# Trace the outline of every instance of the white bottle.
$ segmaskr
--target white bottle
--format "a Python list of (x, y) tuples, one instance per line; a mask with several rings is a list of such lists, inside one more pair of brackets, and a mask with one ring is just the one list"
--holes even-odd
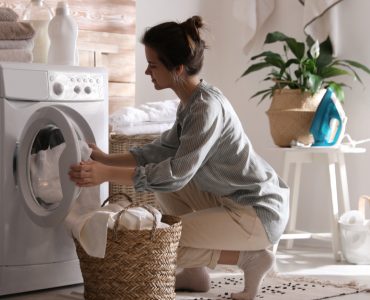
[(77, 39), (78, 35), (78, 26), (76, 21), (70, 16), (68, 3), (62, 1), (57, 3), (57, 7), (56, 9), (54, 18), (50, 22), (48, 30), (50, 41), (50, 45), (48, 57), (48, 64), (69, 65), (78, 65)]
[(52, 10), (48, 6), (43, 0), (32, 0), (25, 9), (22, 16), (22, 20), (25, 22), (29, 22), (35, 31), (33, 54), (33, 63), (46, 63), (47, 61), (48, 54), (50, 42), (48, 34), (48, 29), (49, 23), (53, 16)]

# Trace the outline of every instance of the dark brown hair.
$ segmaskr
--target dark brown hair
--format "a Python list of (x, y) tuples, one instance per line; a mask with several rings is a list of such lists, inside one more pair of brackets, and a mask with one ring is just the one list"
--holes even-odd
[(165, 66), (170, 71), (180, 65), (184, 65), (186, 71), (188, 75), (194, 75), (200, 72), (203, 64), (203, 53), (206, 48), (205, 42), (201, 39), (199, 31), (204, 25), (201, 16), (194, 16), (181, 23), (173, 22), (167, 22), (159, 24), (146, 30), (141, 40), (144, 45), (149, 47), (156, 51), (160, 60)]

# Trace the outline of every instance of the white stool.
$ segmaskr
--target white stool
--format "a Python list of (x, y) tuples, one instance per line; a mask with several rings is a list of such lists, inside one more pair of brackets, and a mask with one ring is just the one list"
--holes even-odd
[[(306, 239), (310, 238), (317, 239), (331, 239), (334, 258), (337, 262), (341, 260), (341, 256), (339, 236), (338, 215), (350, 210), (350, 205), (348, 189), (347, 177), (344, 154), (349, 154), (366, 153), (366, 148), (338, 147), (310, 147), (308, 148), (274, 148), (274, 151), (282, 151), (284, 154), (284, 163), (282, 177), (287, 184), (289, 179), (290, 167), (293, 166), (293, 172), (291, 190), (290, 217), (286, 232), (281, 239), (287, 240), (287, 248), (290, 249), (293, 245), (293, 239)], [(298, 202), (302, 164), (307, 163), (311, 163), (317, 159), (323, 159), (323, 162), (327, 164), (328, 168), (329, 181), (331, 193), (331, 210), (330, 214), (331, 222), (331, 233), (314, 233), (296, 230), (296, 221), (298, 206)], [(339, 206), (337, 190), (336, 171), (336, 165), (339, 169), (339, 177), (341, 184), (341, 197), (342, 203), (341, 207), (343, 211), (339, 212)], [(277, 251), (278, 243), (274, 247), (274, 251)]]

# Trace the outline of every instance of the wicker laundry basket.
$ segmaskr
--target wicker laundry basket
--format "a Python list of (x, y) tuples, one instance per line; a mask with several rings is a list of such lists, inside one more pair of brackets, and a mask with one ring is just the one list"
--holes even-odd
[[(75, 239), (76, 250), (80, 261), (80, 266), (84, 282), (84, 300), (174, 300), (176, 296), (175, 291), (175, 279), (177, 250), (179, 241), (181, 234), (181, 219), (175, 216), (163, 215), (162, 222), (169, 224), (169, 228), (156, 228), (156, 223), (151, 230), (117, 230), (118, 223), (115, 224), (114, 229), (108, 229), (106, 253), (104, 258), (97, 258), (89, 256), (79, 244)], [(124, 214), (128, 207), (119, 212)], [(146, 207), (150, 212), (150, 206), (139, 205)], [(130, 207), (139, 206), (133, 203)]]
[[(109, 153), (122, 153), (126, 152), (131, 148), (135, 147), (139, 147), (151, 142), (160, 135), (133, 135), (131, 136), (113, 133), (112, 132), (110, 136), (109, 147)], [(158, 208), (158, 206), (156, 203), (154, 194), (150, 192), (136, 192), (133, 186), (127, 186), (111, 183), (109, 185), (109, 194), (112, 195), (123, 192), (129, 195), (134, 199), (134, 203), (139, 204), (148, 204)]]

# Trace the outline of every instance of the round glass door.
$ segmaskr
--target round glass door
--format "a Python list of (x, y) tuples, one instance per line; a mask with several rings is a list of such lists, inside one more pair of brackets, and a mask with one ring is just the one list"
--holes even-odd
[(76, 125), (72, 119), (60, 108), (52, 106), (48, 106), (37, 110), (29, 119), (21, 136), (19, 143), (17, 170), (19, 183), (19, 187), (23, 196), (25, 209), (31, 219), (37, 224), (41, 226), (52, 226), (61, 222), (65, 218), (69, 211), (72, 204), (79, 194), (80, 190), (69, 178), (68, 172), (71, 165), (81, 162), (81, 154), (79, 142), (82, 133), (80, 129), (76, 129)]

